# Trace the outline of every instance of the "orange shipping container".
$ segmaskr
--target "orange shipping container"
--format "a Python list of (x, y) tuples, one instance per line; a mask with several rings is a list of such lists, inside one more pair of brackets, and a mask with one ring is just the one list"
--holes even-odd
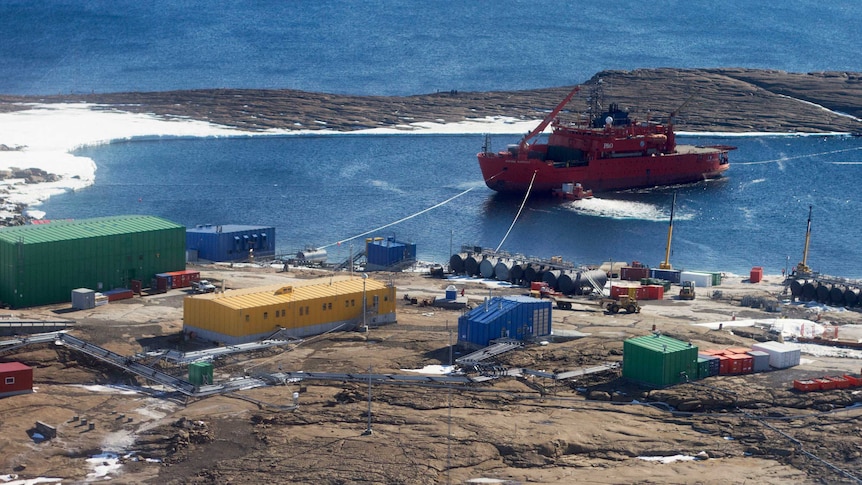
[(728, 348), (726, 349), (726, 353), (731, 354), (748, 354), (746, 353), (752, 350), (751, 348), (733, 347), (735, 348)]
[(850, 387), (857, 387), (862, 386), (862, 377), (848, 374), (845, 374), (843, 377), (850, 382)]
[(818, 383), (821, 390), (831, 390), (836, 388), (836, 383), (830, 379), (824, 378), (813, 379), (817, 383)]
[(851, 384), (850, 381), (841, 376), (829, 376), (826, 378), (836, 383), (835, 387), (839, 389), (844, 389), (849, 388)]
[(797, 391), (807, 392), (819, 390), (820, 387), (818, 383), (812, 380), (794, 380), (793, 383), (794, 389), (799, 390)]

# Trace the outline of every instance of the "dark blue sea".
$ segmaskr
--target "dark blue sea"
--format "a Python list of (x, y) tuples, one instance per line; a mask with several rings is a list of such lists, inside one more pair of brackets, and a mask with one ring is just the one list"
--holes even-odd
[[(41, 207), (51, 219), (139, 213), (158, 215), (183, 224), (262, 224), (276, 226), (278, 251), (289, 254), (307, 246), (326, 246), (333, 260), (345, 257), (368, 236), (390, 236), (417, 244), (420, 259), (445, 263), (462, 242), (545, 258), (557, 255), (576, 263), (637, 260), (653, 266), (663, 261), (672, 194), (678, 193), (671, 261), (676, 268), (747, 273), (753, 265), (775, 274), (802, 259), (809, 205), (814, 208), (809, 263), (816, 271), (862, 278), (862, 230), (858, 189), (862, 176), (862, 139), (847, 137), (682, 137), (680, 143), (737, 145), (726, 178), (688, 186), (604, 194), (598, 199), (569, 203), (532, 198), (508, 234), (522, 200), (501, 197), (484, 187), (475, 157), (483, 142), (481, 135), (423, 135), (373, 136), (342, 135), (133, 141), (80, 149), (75, 153), (93, 158), (99, 167), (94, 187), (52, 198)], [(581, 83), (600, 70), (658, 67), (750, 67), (792, 71), (862, 71), (858, 25), (862, 25), (862, 4), (854, 2), (687, 1), (657, 1), (635, 8), (627, 2), (534, 2), (507, 0), (467, 2), (149, 2), (71, 1), (7, 1), (0, 3), (1, 57), (0, 94), (39, 94), (144, 91), (224, 87), (243, 88), (286, 88), (347, 94), (406, 95), (454, 89), (470, 91), (530, 89)], [(517, 135), (493, 137), (494, 149), (517, 141)]]

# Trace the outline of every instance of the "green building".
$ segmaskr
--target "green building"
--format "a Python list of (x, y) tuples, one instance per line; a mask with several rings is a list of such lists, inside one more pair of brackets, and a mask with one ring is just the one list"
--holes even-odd
[(15, 308), (19, 308), (71, 301), (71, 291), (77, 288), (88, 288), (99, 291), (121, 288), (130, 288), (131, 280), (141, 280), (146, 288), (154, 274), (185, 269), (185, 227), (163, 219), (150, 216), (129, 215), (70, 221), (58, 221), (42, 224), (0, 228), (0, 303)]
[(642, 383), (658, 387), (663, 387), (689, 380), (696, 380), (698, 376), (698, 348), (690, 343), (678, 340), (659, 334), (632, 338), (624, 341), (623, 354), (623, 377)]

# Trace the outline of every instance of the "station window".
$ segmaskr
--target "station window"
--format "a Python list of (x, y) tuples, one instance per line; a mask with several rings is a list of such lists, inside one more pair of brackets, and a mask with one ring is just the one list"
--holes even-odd
[(350, 305), (353, 306), (355, 306), (355, 300), (353, 299), (350, 300)]
[(349, 301), (347, 300), (345, 300), (345, 307), (349, 307)]
[(266, 319), (268, 319), (268, 312), (264, 312), (263, 314), (263, 318)]
[(332, 308), (332, 304), (330, 301), (327, 305), (328, 309), (331, 310)]
[(306, 315), (310, 314), (309, 307), (310, 306), (306, 306), (305, 309), (305, 311)]
[(245, 316), (245, 321), (248, 322), (249, 322), (250, 318), (250, 317), (247, 313)]
[(10, 385), (15, 383), (15, 378), (13, 377), (6, 377), (5, 379), (5, 383), (6, 385)]
[(323, 303), (322, 306), (322, 310), (325, 311), (326, 311), (327, 307), (326, 303)]
[(300, 307), (299, 310), (299, 314), (301, 317), (304, 313), (304, 307)]

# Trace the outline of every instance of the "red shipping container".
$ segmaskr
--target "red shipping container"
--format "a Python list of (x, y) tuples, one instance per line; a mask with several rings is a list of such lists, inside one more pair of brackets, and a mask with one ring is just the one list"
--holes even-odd
[(835, 388), (842, 389), (848, 389), (851, 385), (850, 381), (841, 376), (828, 376), (826, 378), (835, 382), (836, 384)]
[(738, 374), (742, 373), (742, 360), (734, 357), (737, 357), (734, 355), (727, 355), (729, 362), (729, 374)]
[(720, 362), (719, 375), (726, 375), (731, 374), (731, 360), (728, 356), (724, 355), (718, 355)]
[(793, 383), (794, 389), (799, 390), (797, 391), (807, 392), (819, 390), (820, 387), (818, 383), (812, 380), (794, 380)]
[(663, 299), (664, 287), (660, 285), (646, 285), (648, 295), (648, 299), (655, 300), (659, 300)]
[(102, 293), (107, 297), (109, 302), (125, 299), (133, 298), (134, 294), (131, 289), (114, 289)]
[(166, 273), (165, 274), (172, 277), (172, 288), (182, 288), (190, 286), (192, 281), (200, 281), (200, 272), (191, 270), (182, 270)]
[(644, 278), (649, 278), (649, 269), (642, 267), (632, 267), (622, 267), (620, 271), (620, 279), (630, 281), (639, 281)]
[(615, 298), (629, 294), (629, 290), (633, 288), (635, 292), (635, 296), (639, 298), (640, 296), (641, 286), (639, 285), (624, 286), (616, 285), (611, 285), (610, 297)]
[(750, 282), (753, 283), (758, 283), (762, 280), (763, 276), (763, 268), (761, 267), (753, 267), (750, 273)]
[(731, 372), (735, 374), (740, 374), (751, 373), (753, 370), (753, 359), (751, 356), (744, 354), (731, 354), (726, 356), (734, 362), (731, 364), (734, 371)]
[(836, 382), (826, 378), (819, 378), (813, 380), (818, 383), (821, 390), (831, 390), (836, 388)]

